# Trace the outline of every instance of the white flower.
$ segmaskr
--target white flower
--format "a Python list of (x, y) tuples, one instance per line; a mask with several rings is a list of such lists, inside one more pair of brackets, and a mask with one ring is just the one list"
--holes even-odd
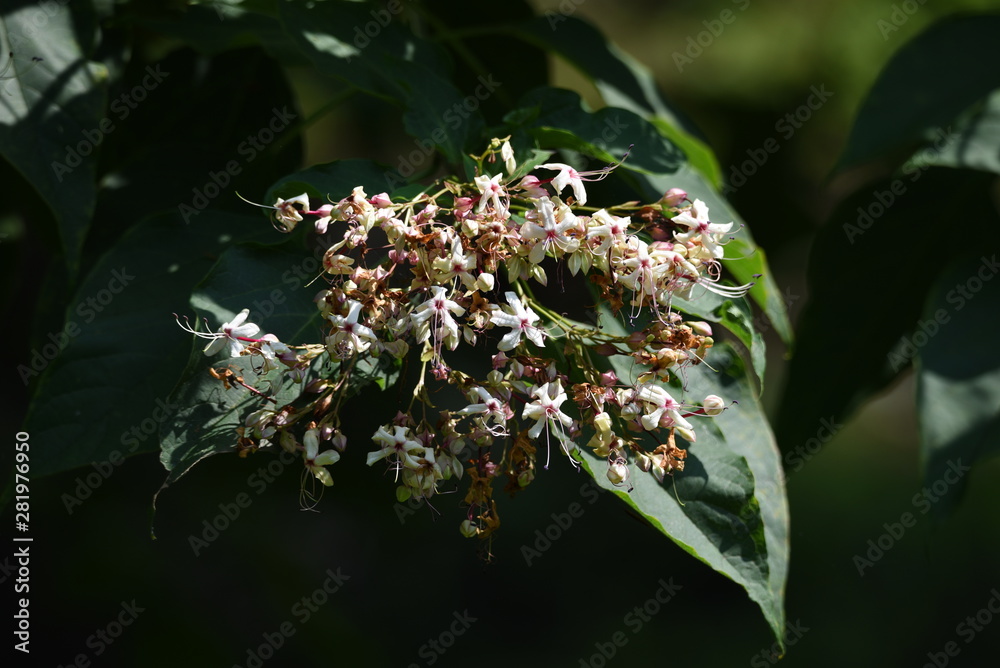
[[(484, 420), (488, 421), (493, 420), (495, 424), (502, 428), (506, 422), (508, 410), (505, 403), (493, 396), (484, 388), (480, 386), (474, 386), (473, 391), (477, 393), (482, 400), (482, 403), (472, 404), (457, 412), (458, 415), (485, 414)], [(491, 433), (499, 434), (491, 430)]]
[(510, 351), (520, 343), (522, 333), (537, 346), (544, 347), (543, 331), (533, 325), (540, 318), (532, 309), (524, 307), (515, 292), (506, 292), (505, 296), (509, 306), (501, 307), (495, 304), (491, 306), (492, 312), (490, 322), (495, 325), (503, 327), (509, 327), (513, 330), (505, 335), (497, 346), (500, 351)]
[(561, 193), (568, 185), (572, 188), (576, 201), (576, 205), (584, 205), (587, 200), (587, 196), (583, 181), (582, 175), (570, 166), (562, 163), (548, 163), (539, 165), (539, 168), (554, 170), (558, 170), (558, 174), (550, 180), (557, 194)]
[[(638, 386), (638, 398), (647, 404), (646, 408), (647, 412), (641, 419), (641, 423), (646, 430), (651, 431), (662, 425), (671, 428), (675, 427), (686, 430), (693, 431), (693, 427), (680, 413), (681, 404), (672, 398), (662, 387), (649, 383), (645, 383)], [(667, 418), (664, 424), (664, 413)]]
[(603, 208), (592, 215), (589, 223), (587, 236), (588, 240), (595, 239), (600, 242), (595, 246), (591, 246), (592, 252), (596, 255), (605, 255), (615, 242), (625, 242), (625, 233), (630, 224), (630, 218), (613, 216)]
[(340, 453), (331, 449), (318, 454), (319, 442), (319, 429), (310, 429), (304, 434), (303, 441), (305, 447), (304, 458), (307, 469), (321, 482), (326, 486), (334, 485), (331, 474), (324, 467), (338, 462), (340, 458)]
[(458, 316), (464, 314), (465, 309), (455, 302), (446, 297), (447, 290), (441, 286), (431, 286), (432, 295), (429, 299), (414, 310), (410, 317), (416, 328), (418, 342), (426, 341), (433, 332), (436, 349), (443, 341), (453, 351), (459, 343), (459, 335), (458, 326), (451, 314)]
[(273, 206), (275, 210), (275, 219), (282, 231), (289, 232), (303, 219), (300, 211), (310, 211), (310, 206), (307, 194), (303, 194), (296, 197), (285, 200), (280, 198), (276, 200)]
[(417, 468), (419, 456), (413, 456), (415, 452), (419, 451), (419, 455), (423, 455), (424, 447), (421, 443), (409, 437), (409, 432), (407, 428), (400, 426), (395, 426), (392, 435), (382, 425), (371, 439), (382, 446), (380, 450), (368, 453), (366, 463), (370, 466), (383, 459), (393, 457), (399, 462), (412, 468)]
[(433, 261), (432, 267), (438, 273), (434, 279), (440, 282), (446, 282), (457, 276), (461, 279), (463, 285), (469, 290), (476, 290), (476, 279), (469, 271), (476, 269), (476, 257), (474, 253), (467, 256), (462, 246), (461, 239), (457, 234), (451, 241), (451, 255), (439, 257)]
[[(690, 229), (686, 232), (675, 234), (676, 238), (683, 243), (689, 242), (696, 236), (700, 235), (702, 247), (714, 258), (722, 258), (724, 254), (723, 248), (718, 242), (718, 235), (728, 233), (732, 227), (734, 223), (722, 224), (714, 224), (709, 221), (707, 204), (697, 198), (689, 211), (684, 211), (673, 218), (672, 222), (685, 226)], [(694, 216), (690, 215), (693, 210)]]
[(572, 253), (579, 247), (579, 241), (565, 235), (566, 231), (572, 229), (576, 226), (576, 216), (566, 207), (562, 212), (562, 222), (557, 221), (554, 205), (548, 197), (544, 197), (535, 202), (538, 212), (537, 217), (541, 223), (529, 220), (522, 226), (521, 235), (524, 238), (537, 240), (529, 255), (529, 261), (533, 264), (539, 264), (547, 252), (554, 254), (553, 246), (565, 253)]
[[(377, 337), (371, 329), (359, 323), (358, 319), (362, 306), (358, 301), (348, 300), (349, 312), (347, 316), (333, 315), (327, 316), (334, 328), (334, 332), (326, 338), (326, 344), (331, 353), (335, 355), (359, 353), (368, 350), (372, 342), (377, 341)], [(348, 350), (339, 350), (346, 345)]]
[(522, 419), (534, 419), (538, 421), (529, 431), (529, 437), (534, 439), (538, 437), (543, 427), (547, 425), (549, 420), (556, 420), (565, 427), (571, 426), (573, 420), (559, 409), (561, 404), (566, 401), (567, 396), (561, 385), (560, 380), (544, 384), (535, 388), (532, 394), (537, 399), (525, 406), (522, 415)]
[(228, 357), (238, 357), (246, 346), (246, 342), (255, 342), (260, 339), (251, 338), (259, 333), (260, 329), (256, 324), (245, 322), (249, 314), (249, 309), (244, 309), (235, 316), (232, 321), (223, 324), (217, 332), (199, 332), (193, 329), (188, 324), (183, 324), (177, 319), (178, 324), (186, 331), (199, 337), (211, 340), (204, 349), (204, 354), (210, 356), (219, 352), (228, 345)]
[(480, 198), (476, 211), (480, 214), (486, 206), (487, 202), (492, 201), (494, 211), (500, 215), (506, 210), (500, 198), (508, 196), (500, 182), (500, 180), (504, 174), (500, 173), (491, 178), (487, 175), (475, 176), (474, 181), (481, 194)]

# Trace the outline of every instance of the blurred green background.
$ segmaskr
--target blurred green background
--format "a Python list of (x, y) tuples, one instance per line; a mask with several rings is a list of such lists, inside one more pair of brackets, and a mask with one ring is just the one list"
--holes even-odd
[[(32, 482), (32, 660), (22, 665), (71, 665), (81, 653), (93, 666), (407, 666), (772, 665), (772, 639), (757, 609), (740, 590), (603, 497), (594, 505), (584, 476), (557, 464), (515, 501), (501, 500), (502, 530), (496, 535), (489, 564), (458, 532), (458, 498), (446, 496), (413, 514), (394, 506), (393, 488), (378, 469), (363, 466), (365, 441), (377, 425), (364, 406), (387, 398), (373, 393), (360, 399), (352, 446), (333, 471), (336, 482), (313, 513), (298, 510), (299, 469), (293, 466), (261, 490), (251, 476), (271, 459), (219, 457), (206, 461), (159, 497), (152, 541), (150, 503), (165, 474), (154, 455), (130, 459), (68, 513), (64, 500), (92, 468)], [(802, 276), (811, 239), (833, 204), (872, 175), (864, 169), (828, 179), (865, 92), (892, 53), (937, 18), (957, 11), (997, 10), (998, 2), (726, 1), (700, 2), (564, 2), (536, 2), (539, 11), (571, 12), (598, 25), (620, 48), (653, 69), (662, 89), (704, 132), (726, 175), (773, 136), (781, 148), (730, 197), (767, 253), (793, 316), (807, 299)], [(1000, 619), (993, 619), (971, 638), (958, 624), (1000, 600), (1000, 461), (988, 462), (972, 472), (968, 495), (954, 518), (938, 523), (913, 502), (920, 489), (912, 381), (907, 377), (845, 425), (824, 450), (788, 469), (792, 558), (787, 592), (788, 666), (925, 666), (984, 666), (1000, 653)], [(393, 111), (375, 100), (353, 97), (311, 127), (306, 140), (306, 163), (365, 156), (391, 163), (408, 141)], [(23, 237), (20, 287), (8, 291), (9, 322), (24, 325), (23, 305), (48, 255), (25, 217), (10, 216), (2, 224)], [(584, 513), (529, 566), (522, 551), (576, 501)], [(918, 520), (860, 576), (855, 560), (908, 511)], [(787, 139), (776, 125), (821, 85), (834, 95)], [(676, 55), (726, 9), (736, 16), (698, 57), (678, 68)], [(196, 555), (190, 543), (243, 492), (252, 502)], [(306, 115), (328, 103), (334, 87), (292, 71)], [(92, 637), (133, 601), (144, 610), (109, 646)], [(772, 335), (765, 401), (772, 411), (780, 390), (784, 351)], [(311, 597), (336, 570), (350, 578), (303, 622), (302, 597)], [(642, 623), (633, 610), (655, 598), (661, 579), (680, 586), (675, 596)], [(286, 621), (295, 632), (261, 665), (247, 659)], [(563, 65), (552, 63), (554, 82), (598, 100), (588, 84)], [(26, 399), (19, 394), (3, 407), (12, 432), (21, 424)], [(16, 576), (7, 546), (0, 553), (5, 592)], [(896, 31), (879, 28), (903, 5), (914, 9)], [(618, 632), (627, 642), (605, 661), (600, 653)], [(450, 644), (449, 627), (462, 632), (442, 655), (425, 644), (432, 640)], [(5, 534), (14, 521), (11, 507), (0, 518)], [(15, 332), (16, 364), (28, 355)], [(961, 651), (953, 658), (941, 654), (950, 640)], [(465, 613), (475, 622), (452, 626)]]

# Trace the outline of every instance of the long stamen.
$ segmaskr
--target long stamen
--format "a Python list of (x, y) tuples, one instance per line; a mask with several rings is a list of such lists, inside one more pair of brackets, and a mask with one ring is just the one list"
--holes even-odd
[[(180, 317), (174, 312), (175, 321), (183, 330), (201, 338), (210, 339), (216, 339), (224, 337), (225, 333), (213, 332), (201, 332), (193, 329), (190, 325), (188, 317), (184, 315), (184, 323), (180, 323)], [(203, 319), (207, 328), (208, 326), (207, 319)]]

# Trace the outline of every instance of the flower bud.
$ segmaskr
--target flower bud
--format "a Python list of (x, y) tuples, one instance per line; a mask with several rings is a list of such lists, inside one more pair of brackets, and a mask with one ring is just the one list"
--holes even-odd
[(628, 476), (628, 468), (626, 464), (621, 461), (617, 461), (609, 465), (607, 472), (607, 478), (615, 485), (620, 485)]
[(460, 531), (463, 536), (467, 538), (471, 538), (476, 536), (478, 534), (479, 530), (471, 520), (466, 519), (461, 523), (460, 527)]
[(383, 192), (374, 196), (370, 199), (370, 203), (377, 208), (381, 209), (390, 207), (392, 204), (391, 200), (387, 193)]
[(702, 321), (696, 321), (687, 323), (695, 334), (703, 336), (712, 336), (713, 332), (711, 325), (709, 323)]
[(725, 408), (725, 403), (723, 399), (716, 395), (708, 395), (704, 400), (703, 405), (706, 415), (713, 416), (721, 414)]
[(600, 383), (602, 386), (609, 387), (613, 386), (618, 383), (618, 378), (613, 369), (605, 372), (600, 375)]
[(652, 466), (652, 461), (650, 457), (644, 453), (640, 453), (636, 457), (636, 462), (638, 467), (644, 472), (649, 472)]
[(486, 292), (493, 290), (495, 283), (495, 278), (493, 274), (484, 272), (485, 273), (480, 274), (476, 281), (477, 288), (481, 291)]
[(660, 203), (668, 207), (674, 207), (678, 206), (687, 199), (688, 193), (682, 189), (678, 188), (670, 188), (660, 200)]

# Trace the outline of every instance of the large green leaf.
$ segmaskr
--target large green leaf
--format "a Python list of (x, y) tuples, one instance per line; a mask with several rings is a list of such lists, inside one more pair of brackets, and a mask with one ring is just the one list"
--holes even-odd
[(523, 25), (501, 26), (501, 30), (557, 54), (575, 67), (595, 85), (604, 101), (609, 106), (631, 111), (651, 123), (662, 135), (685, 152), (692, 167), (699, 172), (717, 189), (722, 185), (721, 170), (712, 152), (700, 138), (699, 132), (687, 119), (670, 105), (659, 90), (650, 70), (611, 43), (594, 27), (578, 18), (558, 13), (551, 13)]
[[(320, 265), (316, 259), (304, 254), (295, 242), (278, 247), (243, 244), (228, 248), (213, 269), (192, 295), (190, 305), (214, 327), (229, 321), (243, 308), (250, 309), (249, 321), (291, 345), (321, 341), (319, 314), (313, 299), (316, 290), (304, 288), (303, 272), (317, 273)], [(207, 360), (199, 348), (193, 352), (185, 374), (170, 401), (180, 406), (174, 418), (161, 427), (161, 461), (169, 472), (168, 483), (177, 479), (199, 460), (211, 454), (233, 450), (236, 440), (235, 427), (242, 425), (247, 413), (267, 405), (264, 399), (239, 386), (227, 389), (208, 373), (208, 367), (231, 368), (241, 374), (250, 386), (259, 383), (248, 358)], [(259, 384), (280, 406), (299, 396), (301, 387), (275, 371), (260, 379)]]
[(952, 124), (948, 133), (942, 130), (931, 144), (917, 153), (907, 164), (907, 169), (914, 171), (932, 165), (981, 170), (1000, 174), (1000, 90), (995, 90), (983, 101), (976, 103)]
[[(683, 549), (743, 587), (757, 604), (779, 642), (784, 642), (784, 595), (788, 569), (788, 510), (780, 458), (753, 384), (737, 355), (727, 346), (718, 346), (707, 361), (722, 370), (717, 374), (702, 366), (687, 375), (683, 395), (696, 402), (713, 393), (739, 402), (719, 416), (697, 422), (698, 441), (690, 445), (686, 468), (662, 485), (650, 474), (635, 470), (629, 481), (635, 488), (630, 492), (611, 484), (606, 475), (606, 462), (584, 448), (583, 461), (598, 484), (616, 494)], [(620, 379), (633, 382), (638, 371), (627, 356), (614, 356), (609, 359)], [(608, 333), (623, 335), (625, 329), (606, 313), (602, 320)]]
[(911, 149), (923, 140), (930, 140), (939, 130), (948, 128), (958, 116), (1000, 86), (1000, 69), (992, 65), (1000, 61), (1000, 15), (980, 15), (951, 18), (938, 23), (900, 49), (883, 70), (858, 113), (844, 152), (838, 163), (838, 169), (854, 166), (876, 158)]
[(114, 122), (105, 116), (108, 76), (105, 67), (88, 60), (87, 44), (81, 45), (78, 34), (88, 38), (97, 30), (93, 16), (84, 11), (72, 16), (69, 5), (57, 3), (5, 3), (0, 19), (0, 53), (5, 64), (10, 53), (13, 63), (0, 82), (0, 152), (31, 184), (55, 215), (70, 275), (74, 276), (79, 267), (80, 254), (96, 201), (96, 167), (101, 145), (106, 135), (114, 129)]
[[(49, 336), (54, 345), (65, 341), (61, 352), (47, 367), (38, 383), (24, 428), (32, 433), (33, 452), (32, 471), (39, 476), (108, 460), (114, 452), (122, 456), (158, 449), (156, 433), (160, 423), (172, 417), (177, 407), (167, 399), (191, 352), (191, 338), (174, 324), (171, 311), (185, 311), (192, 287), (207, 273), (221, 252), (236, 240), (277, 234), (257, 218), (205, 211), (195, 225), (185, 225), (178, 213), (155, 216), (138, 223), (100, 260), (82, 282), (67, 311), (65, 327)], [(51, 357), (48, 347), (42, 347), (29, 363)]]
[(952, 509), (961, 497), (968, 480), (968, 467), (1000, 452), (1000, 349), (997, 345), (997, 333), (1000, 329), (1000, 263), (995, 252), (970, 252), (950, 264), (935, 283), (917, 329), (908, 339), (905, 352), (917, 355), (917, 413), (920, 427), (923, 476), (936, 512), (943, 514)]
[[(382, 10), (389, 18), (383, 26), (373, 19), (371, 4), (333, 1), (312, 3), (283, 3), (279, 5), (280, 15), (288, 33), (303, 52), (323, 74), (343, 79), (364, 91), (390, 99), (403, 105), (406, 130), (416, 139), (415, 148), (427, 157), (437, 148), (452, 164), (458, 164), (465, 149), (472, 149), (473, 139), (478, 140), (484, 122), (477, 108), (503, 83), (486, 76), (469, 84), (468, 95), (463, 95), (453, 83), (444, 76), (448, 71), (448, 62), (435, 46), (409, 33), (387, 10)], [(420, 159), (417, 168), (424, 164)]]
[(797, 342), (775, 428), (783, 451), (787, 451), (815, 437), (823, 418), (842, 423), (865, 400), (884, 386), (908, 365), (909, 359), (892, 354), (895, 345), (916, 326), (928, 293), (942, 267), (940, 247), (934, 242), (950, 214), (941, 205), (941, 193), (948, 193), (949, 200), (961, 204), (962, 226), (967, 239), (995, 240), (1000, 224), (987, 192), (994, 176), (988, 173), (930, 167), (927, 171), (880, 182), (866, 187), (840, 204), (818, 235), (810, 257), (808, 273), (809, 302), (804, 306), (797, 333)]

